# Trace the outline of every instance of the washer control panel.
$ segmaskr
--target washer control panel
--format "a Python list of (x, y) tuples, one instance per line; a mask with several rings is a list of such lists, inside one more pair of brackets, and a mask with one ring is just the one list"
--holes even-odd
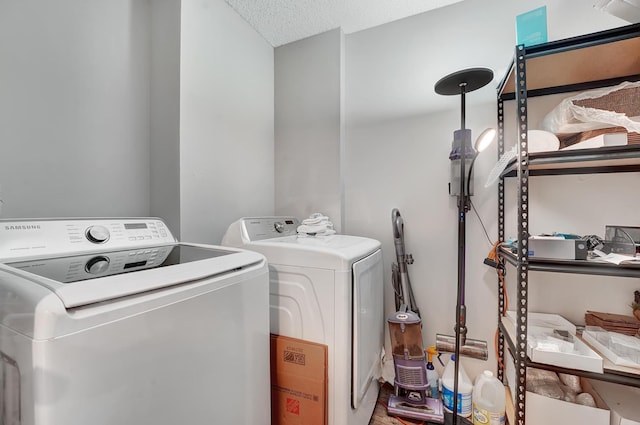
[[(49, 257), (76, 253), (126, 249), (146, 246), (172, 244), (177, 242), (163, 221), (157, 218), (136, 218), (98, 219), (87, 218), (83, 219), (19, 220), (0, 220), (0, 262), (20, 258), (30, 258)], [(98, 271), (105, 266), (104, 261), (96, 261), (86, 270)]]
[(13, 262), (9, 262), (10, 266), (21, 270), (66, 284), (90, 279), (157, 267), (165, 261), (174, 248), (173, 244), (159, 247), (148, 247), (131, 250), (118, 251), (96, 254), (86, 254)]

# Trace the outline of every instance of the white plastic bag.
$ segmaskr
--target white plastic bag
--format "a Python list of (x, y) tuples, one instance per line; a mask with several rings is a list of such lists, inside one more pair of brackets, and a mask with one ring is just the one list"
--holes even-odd
[(576, 105), (573, 101), (588, 99), (596, 99), (623, 89), (636, 87), (640, 87), (640, 82), (624, 82), (616, 86), (583, 92), (579, 94), (565, 99), (549, 113), (545, 117), (542, 124), (542, 128), (556, 134), (568, 134), (610, 127), (623, 127), (629, 132), (640, 132), (640, 117), (628, 117), (626, 114), (602, 109), (590, 108)]

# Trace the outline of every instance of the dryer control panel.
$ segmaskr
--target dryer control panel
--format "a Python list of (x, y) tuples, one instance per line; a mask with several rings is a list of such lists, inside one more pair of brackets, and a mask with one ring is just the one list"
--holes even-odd
[(300, 224), (299, 220), (294, 217), (283, 216), (279, 217), (268, 217), (246, 218), (242, 218), (240, 222), (242, 226), (242, 234), (246, 241), (253, 241), (297, 235), (297, 229)]
[(77, 253), (127, 249), (140, 247), (173, 244), (177, 242), (163, 221), (157, 218), (118, 218), (114, 219), (92, 218), (84, 219), (57, 219), (0, 220), (0, 262), (19, 258), (23, 259), (28, 258), (53, 257)]

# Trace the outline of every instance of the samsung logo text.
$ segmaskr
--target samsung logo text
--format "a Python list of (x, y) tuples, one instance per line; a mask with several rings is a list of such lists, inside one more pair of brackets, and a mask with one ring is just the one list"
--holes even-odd
[(40, 225), (5, 225), (5, 230), (9, 231), (14, 230), (38, 230), (41, 228)]

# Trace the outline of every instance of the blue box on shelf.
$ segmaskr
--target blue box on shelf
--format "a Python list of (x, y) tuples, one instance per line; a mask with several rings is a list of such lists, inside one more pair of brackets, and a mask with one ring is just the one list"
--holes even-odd
[(516, 28), (517, 44), (520, 45), (530, 46), (547, 42), (547, 26), (546, 5), (516, 16)]

